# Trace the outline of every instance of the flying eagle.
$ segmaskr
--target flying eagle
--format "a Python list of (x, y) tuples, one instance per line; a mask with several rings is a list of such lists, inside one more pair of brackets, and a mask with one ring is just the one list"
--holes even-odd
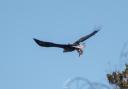
[(43, 47), (55, 47), (62, 48), (65, 50), (62, 52), (71, 52), (76, 50), (79, 54), (79, 56), (83, 54), (83, 49), (85, 46), (85, 44), (79, 44), (82, 42), (86, 40), (96, 34), (99, 30), (98, 28), (97, 30), (95, 30), (91, 33), (87, 35), (82, 37), (73, 43), (71, 44), (58, 44), (51, 42), (42, 41), (34, 38), (33, 40), (40, 46)]

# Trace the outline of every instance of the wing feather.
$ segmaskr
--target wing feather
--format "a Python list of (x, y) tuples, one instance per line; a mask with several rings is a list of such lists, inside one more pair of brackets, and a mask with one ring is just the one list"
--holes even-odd
[(64, 48), (68, 47), (68, 45), (60, 44), (53, 43), (51, 42), (41, 41), (37, 39), (34, 38), (33, 40), (40, 46), (45, 47), (55, 47)]
[(87, 35), (82, 37), (75, 42), (74, 44), (79, 44), (79, 43), (84, 41), (96, 34), (99, 30), (96, 30), (91, 33)]

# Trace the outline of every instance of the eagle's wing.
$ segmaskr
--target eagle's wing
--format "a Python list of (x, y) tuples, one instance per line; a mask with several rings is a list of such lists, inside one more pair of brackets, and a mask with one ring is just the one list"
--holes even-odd
[(97, 33), (99, 30), (96, 30), (91, 33), (87, 35), (82, 37), (72, 44), (80, 44), (78, 43), (82, 42), (86, 40)]
[(40, 46), (45, 47), (57, 47), (62, 48), (66, 48), (70, 45), (57, 44), (51, 42), (41, 41), (37, 39), (34, 38), (33, 40)]

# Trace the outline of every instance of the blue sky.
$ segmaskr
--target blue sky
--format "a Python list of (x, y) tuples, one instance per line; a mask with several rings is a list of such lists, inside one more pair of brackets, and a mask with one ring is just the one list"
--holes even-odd
[[(0, 89), (62, 89), (63, 83), (68, 79), (72, 77), (81, 76), (95, 82), (101, 82), (107, 84), (107, 82), (105, 78), (106, 70), (109, 71), (110, 67), (107, 62), (110, 62), (112, 67), (121, 64), (121, 61), (119, 64), (119, 59), (120, 51), (123, 45), (128, 39), (128, 4), (128, 0), (0, 0), (0, 38), (1, 42), (0, 51), (1, 54), (0, 59)], [(63, 53), (61, 49), (51, 48), (43, 48), (39, 47), (34, 43), (33, 38), (37, 38), (42, 40), (51, 41), (59, 43), (66, 43), (73, 42), (81, 36), (85, 35), (93, 31), (95, 26), (102, 26), (102, 30), (92, 38), (86, 41), (87, 46), (84, 51), (84, 55), (79, 58), (77, 52), (69, 53)]]

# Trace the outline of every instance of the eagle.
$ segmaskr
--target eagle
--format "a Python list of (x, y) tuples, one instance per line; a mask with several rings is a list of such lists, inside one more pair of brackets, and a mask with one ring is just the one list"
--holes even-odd
[(98, 30), (95, 30), (89, 34), (80, 38), (73, 43), (71, 44), (59, 44), (51, 42), (50, 42), (39, 40), (35, 38), (32, 39), (40, 46), (43, 47), (55, 47), (64, 49), (63, 52), (71, 52), (76, 50), (78, 53), (80, 57), (83, 53), (83, 49), (85, 48), (85, 44), (83, 43), (82, 45), (81, 42), (83, 42), (91, 37), (97, 33), (100, 29), (96, 29)]

